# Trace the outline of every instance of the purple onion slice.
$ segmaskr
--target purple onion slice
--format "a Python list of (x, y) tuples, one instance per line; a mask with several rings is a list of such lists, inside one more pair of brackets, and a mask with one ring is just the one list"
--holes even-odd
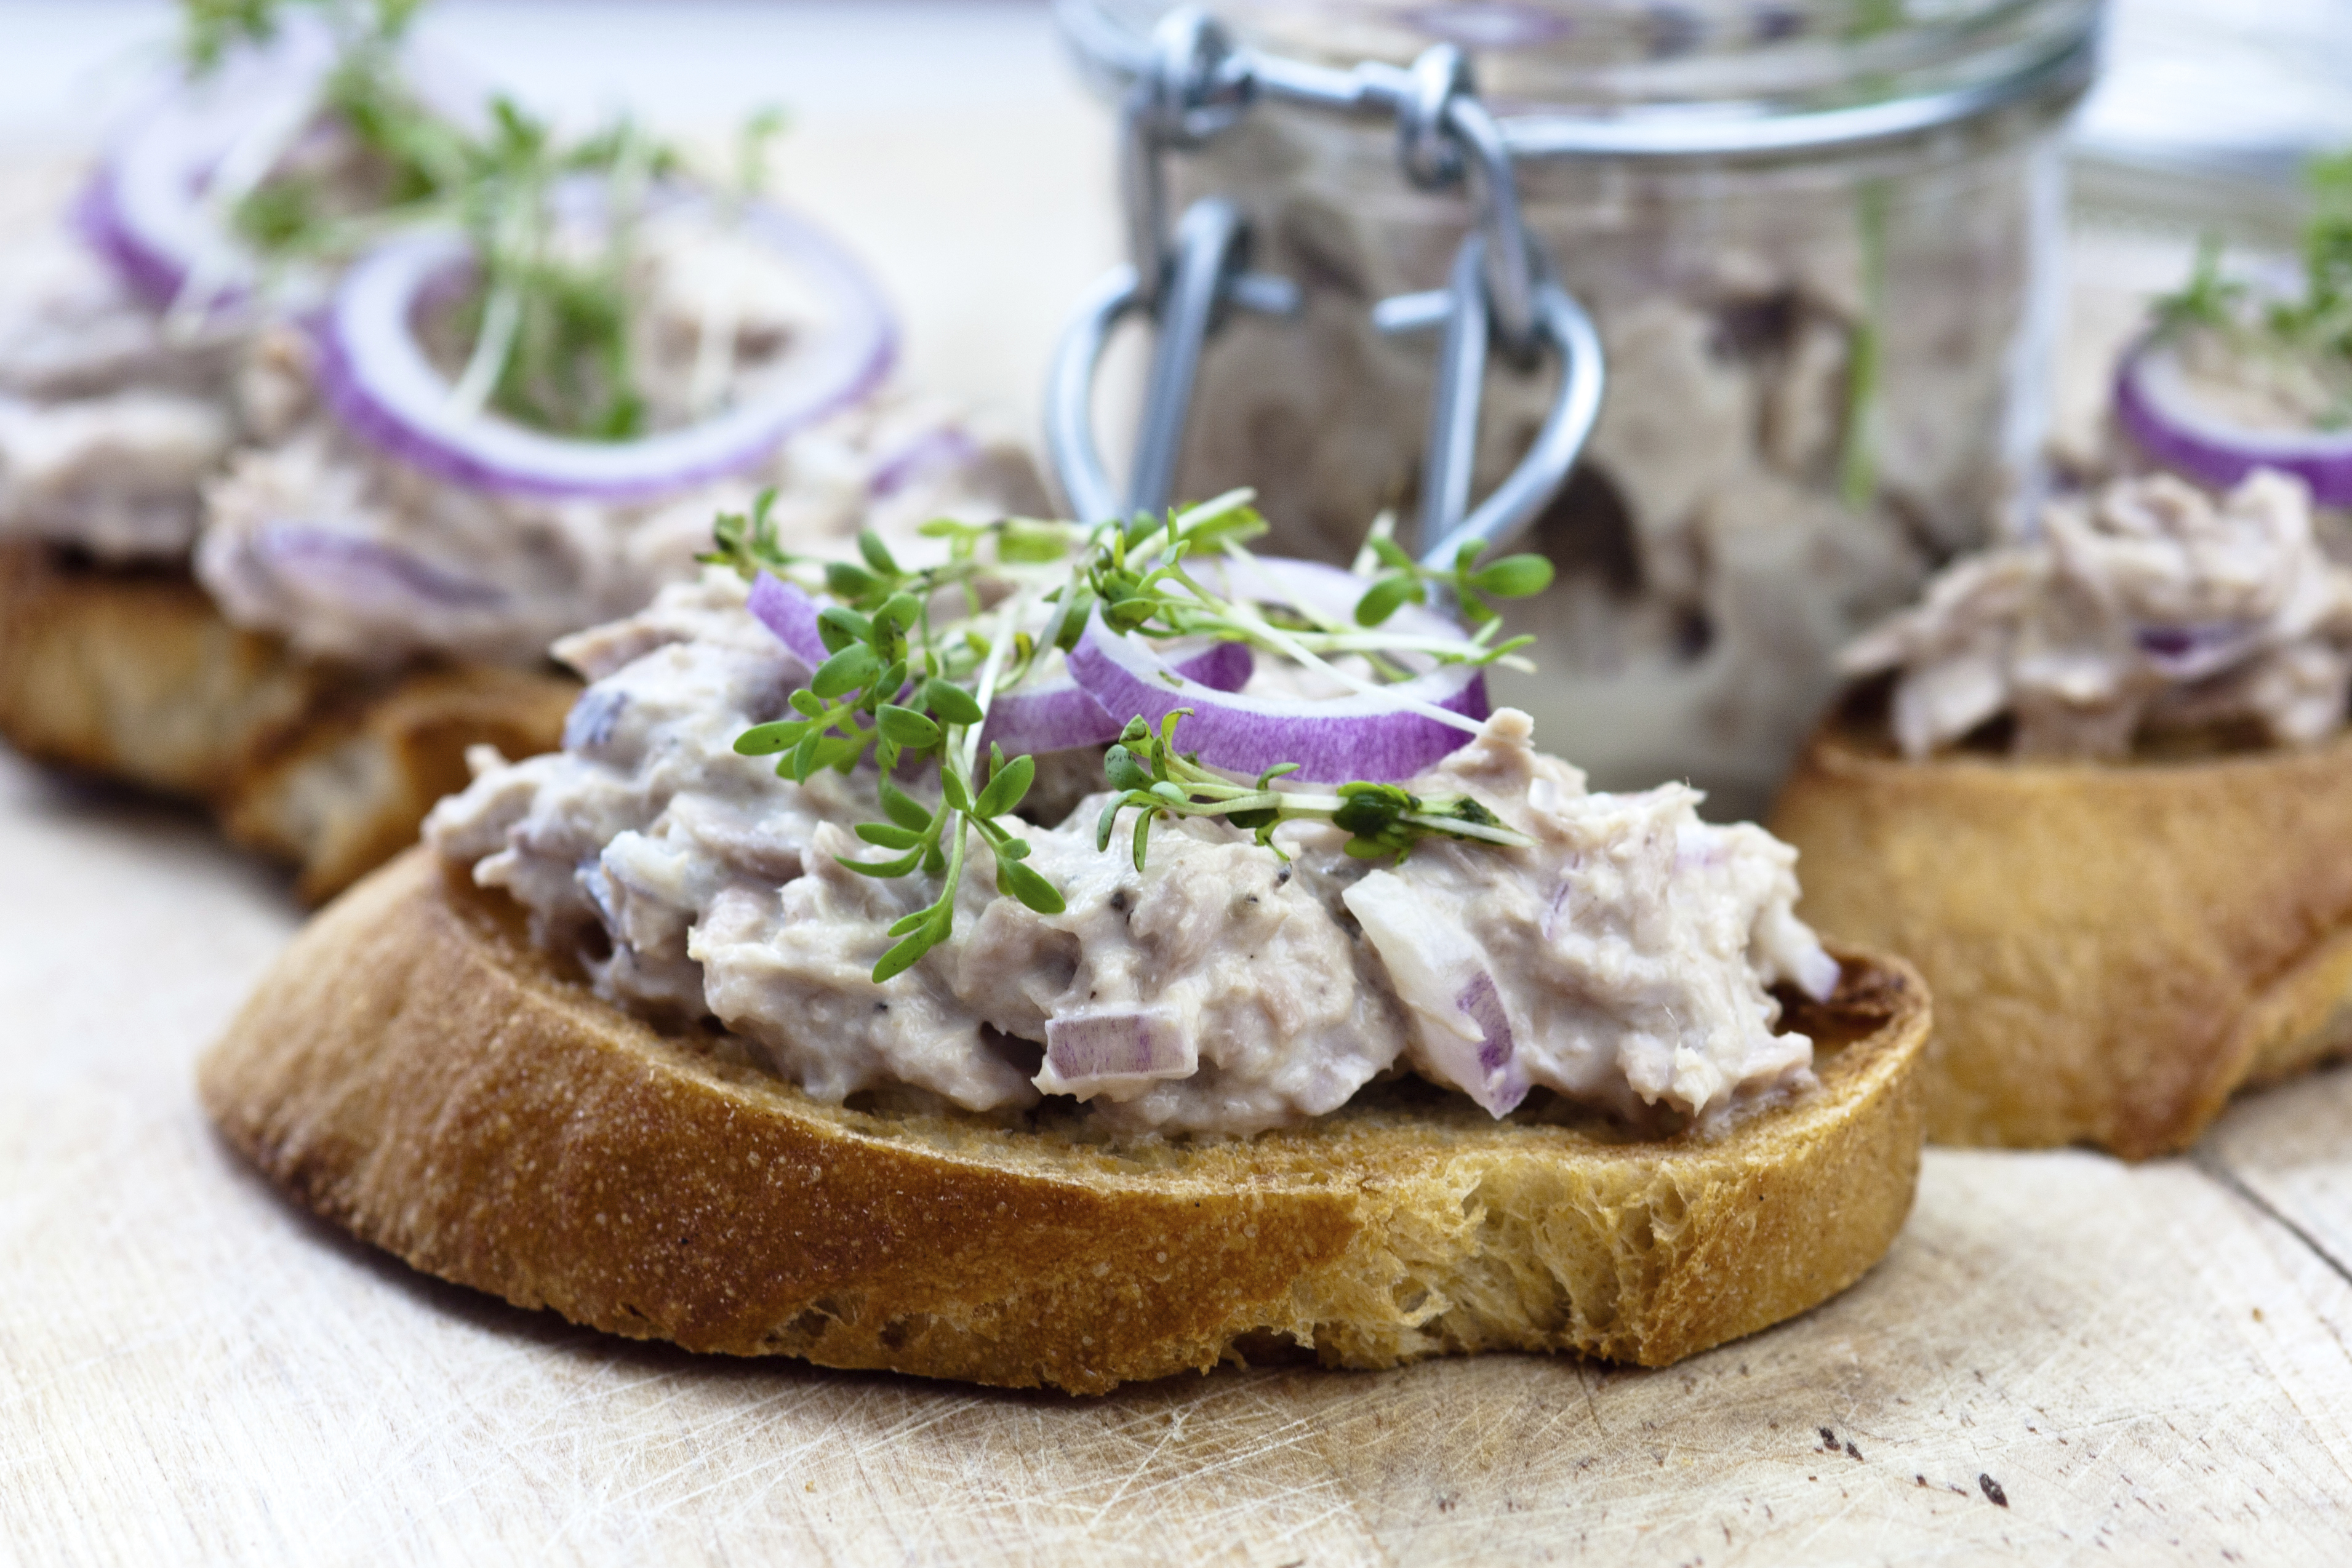
[(2182, 626), (2144, 626), (2136, 630), (2135, 640), (2147, 662), (2168, 679), (2184, 682), (2200, 680), (2242, 661), (2260, 647), (2265, 631), (2261, 623), (2228, 622)]
[[(1067, 676), (996, 694), (982, 732), (982, 748), (1001, 743), (1010, 755), (1038, 754), (1088, 746), (1108, 746), (1124, 727)], [(764, 573), (753, 583), (748, 607), (812, 670), (830, 657), (818, 628), (818, 605), (796, 586)], [(1255, 663), (1247, 645), (1223, 641), (1189, 648), (1175, 658), (1172, 667), (1190, 679), (1220, 691), (1236, 690), (1247, 682)]]
[(1322, 700), (1270, 698), (1223, 692), (1185, 677), (1139, 637), (1108, 632), (1097, 613), (1068, 659), (1073, 677), (1110, 714), (1142, 718), (1154, 725), (1178, 708), (1192, 710), (1178, 725), (1177, 744), (1213, 765), (1245, 775), (1285, 763), (1298, 764), (1293, 777), (1303, 782), (1395, 782), (1412, 777), (1467, 742), (1469, 732), (1402, 704), (1406, 698), (1482, 721), (1490, 711), (1481, 669), (1457, 663), (1377, 692)]
[[(992, 700), (982, 745), (1002, 744), (1010, 755), (1108, 745), (1118, 738), (1124, 721), (1116, 720), (1073, 678), (1067, 675), (1002, 694)], [(1219, 692), (1235, 691), (1247, 683), (1255, 667), (1253, 655), (1246, 644), (1228, 641), (1188, 646), (1171, 656), (1170, 666), (1189, 680)]]
[(961, 467), (981, 457), (981, 447), (969, 433), (955, 425), (945, 425), (922, 433), (889, 455), (875, 468), (867, 482), (868, 495), (877, 500), (888, 498), (928, 473)]
[[(1377, 692), (1317, 701), (1224, 693), (1188, 678), (1139, 637), (1111, 633), (1097, 615), (1068, 659), (1074, 679), (1121, 723), (1136, 715), (1156, 724), (1170, 711), (1189, 707), (1192, 714), (1179, 722), (1179, 743), (1213, 765), (1246, 774), (1292, 762), (1301, 782), (1394, 782), (1413, 776), (1467, 742), (1468, 731), (1414, 709), (1423, 704), (1482, 721), (1490, 710), (1482, 669), (1467, 664), (1444, 665)], [(1370, 584), (1350, 573), (1321, 563), (1276, 557), (1187, 564), (1194, 576), (1229, 596), (1294, 605), (1343, 625)], [(1424, 606), (1405, 605), (1383, 626), (1403, 637), (1463, 637), (1460, 626)]]
[(332, 59), (332, 43), (322, 28), (293, 26), (263, 50), (238, 50), (202, 80), (176, 82), (132, 118), (101, 159), (74, 211), (75, 225), (86, 242), (110, 264), (138, 295), (159, 310), (179, 304), (193, 282), (201, 282), (206, 299), (184, 302), (212, 312), (236, 306), (252, 292), (259, 275), (252, 253), (226, 229), (208, 195), (216, 173), (247, 142), (309, 112)]
[(420, 604), (444, 610), (493, 610), (506, 604), (509, 596), (502, 588), (456, 573), (415, 552), (369, 537), (317, 523), (277, 520), (257, 529), (251, 548), (256, 563), (278, 580), (329, 602), (376, 608)]
[(828, 658), (818, 626), (819, 609), (814, 600), (799, 587), (763, 571), (755, 580), (749, 594), (748, 609), (813, 671)]
[(1199, 1068), (1197, 1045), (1171, 1010), (1164, 1007), (1127, 1007), (1050, 1017), (1045, 1025), (1046, 1050), (1041, 1086), (1084, 1099), (1108, 1089), (1134, 1086), (1150, 1079), (1189, 1078)]
[(1391, 872), (1371, 871), (1341, 894), (1379, 956), (1400, 999), (1413, 1015), (1417, 1064), (1433, 1080), (1459, 1089), (1498, 1120), (1517, 1107), (1532, 1087), (1527, 1066), (1519, 1058), (1505, 1003), (1484, 952), (1464, 930), (1457, 912), (1432, 903), (1425, 894)]
[(2148, 338), (2126, 353), (2117, 370), (2114, 396), (2116, 419), (2127, 435), (2155, 462), (2214, 489), (2229, 489), (2256, 468), (2269, 468), (2294, 475), (2309, 485), (2317, 505), (2352, 508), (2352, 431), (2285, 431), (2252, 429), (2231, 424), (2199, 406), (2188, 386), (2177, 354), (2166, 344)]
[(744, 230), (787, 257), (824, 300), (823, 325), (793, 346), (784, 368), (751, 400), (697, 425), (624, 443), (579, 440), (534, 430), (491, 415), (467, 412), (453, 403), (451, 384), (431, 362), (413, 331), (420, 298), (472, 260), (466, 237), (446, 228), (418, 232), (389, 241), (359, 260), (337, 289), (320, 326), (320, 381), (325, 401), (344, 425), (387, 453), (446, 481), (496, 493), (625, 502), (656, 498), (751, 468), (768, 458), (791, 433), (859, 401), (879, 383), (896, 354), (896, 325), (875, 284), (845, 250), (814, 226), (773, 206), (753, 203), (741, 215)]

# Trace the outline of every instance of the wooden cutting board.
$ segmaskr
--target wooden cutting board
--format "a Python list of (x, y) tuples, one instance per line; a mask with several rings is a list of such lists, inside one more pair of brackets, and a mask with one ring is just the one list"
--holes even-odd
[(2352, 1555), (2352, 1073), (2338, 1072), (2242, 1103), (2195, 1159), (2127, 1168), (2095, 1155), (1930, 1152), (1916, 1215), (1885, 1263), (1849, 1293), (1796, 1322), (1659, 1373), (1510, 1355), (1381, 1373), (1225, 1369), (1084, 1400), (692, 1356), (604, 1337), (420, 1278), (282, 1204), (213, 1139), (189, 1091), (189, 1063), (296, 923), (280, 881), (221, 849), (195, 819), (54, 781), (0, 759), (0, 1560), (159, 1563), (230, 1558), (319, 1563), (517, 1555), (601, 1562), (1382, 1562), (1834, 1563), (1883, 1560), (2340, 1563)]
[[(1802, 1321), (1659, 1373), (1519, 1356), (1430, 1364), (1390, 1374), (1230, 1369), (1082, 1400), (690, 1356), (587, 1333), (414, 1275), (280, 1203), (214, 1141), (192, 1098), (189, 1064), (296, 924), (282, 882), (221, 848), (194, 817), (59, 783), (0, 756), (0, 1562), (374, 1562), (425, 1559), (871, 1563), (1022, 1562), (1805, 1563), (1891, 1561), (2352, 1562), (2352, 1074), (2336, 1073), (2242, 1104), (2192, 1159), (2127, 1168), (2092, 1154), (1930, 1153), (1915, 1217), (1883, 1267)], [(906, 303), (921, 379), (1025, 406), (1055, 320), (1111, 249), (1101, 127), (1055, 88), (1018, 114), (945, 129), (891, 112), (860, 123), (804, 122), (786, 150), (785, 184), (873, 256)], [(20, 179), (0, 203), (14, 221), (50, 198)]]

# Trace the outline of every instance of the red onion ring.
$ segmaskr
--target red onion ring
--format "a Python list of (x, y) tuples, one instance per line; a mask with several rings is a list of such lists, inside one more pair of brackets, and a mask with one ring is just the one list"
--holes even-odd
[[(308, 122), (313, 135), (325, 77), (335, 68), (341, 44), (327, 24), (289, 16), (265, 44), (240, 45), (200, 78), (172, 72), (113, 138), (69, 216), (75, 229), (139, 296), (159, 310), (179, 305), (218, 317), (246, 305), (264, 282), (263, 269), (249, 248), (224, 226), (211, 197), (213, 184), (247, 136)], [(478, 131), (485, 127), (486, 91), (470, 72), (413, 41), (403, 47), (403, 79), (427, 106), (452, 123)], [(267, 279), (272, 303), (283, 309), (304, 309), (324, 294), (323, 278), (313, 268), (295, 268)], [(206, 298), (183, 298), (200, 281)]]
[[(1110, 745), (1124, 729), (1124, 720), (1115, 718), (1074, 678), (1066, 676), (1002, 694), (993, 700), (982, 735), (982, 751), (991, 743), (1003, 744), (1010, 755)], [(1255, 662), (1248, 645), (1234, 641), (1213, 642), (1171, 661), (1169, 667), (1200, 687), (1222, 693), (1238, 691), (1253, 675)]]
[(191, 302), (213, 312), (240, 303), (254, 289), (259, 277), (253, 255), (224, 227), (206, 196), (216, 171), (242, 139), (267, 121), (298, 112), (317, 95), (320, 79), (332, 63), (332, 45), (322, 28), (292, 27), (265, 49), (237, 51), (202, 80), (174, 82), (132, 119), (102, 158), (73, 212), (76, 229), (138, 295), (159, 310), (177, 304), (194, 279), (205, 279), (209, 299)]
[[(1090, 746), (1106, 746), (1118, 738), (1125, 722), (1115, 719), (1067, 676), (995, 695), (982, 736), (983, 753), (990, 743), (1002, 744), (1010, 755), (1036, 754)], [(800, 588), (763, 572), (751, 587), (748, 608), (812, 671), (830, 657), (818, 628), (818, 605)], [(1255, 663), (1246, 644), (1219, 641), (1179, 658), (1171, 667), (1203, 686), (1222, 692), (1235, 690), (1247, 682)]]
[(324, 400), (344, 426), (388, 454), (448, 482), (495, 493), (625, 501), (656, 498), (745, 469), (763, 460), (793, 431), (864, 398), (885, 375), (896, 353), (896, 324), (875, 286), (844, 248), (812, 226), (772, 206), (752, 203), (740, 218), (745, 229), (791, 258), (826, 300), (825, 324), (791, 352), (790, 370), (756, 400), (686, 428), (622, 443), (575, 440), (536, 431), (492, 416), (463, 413), (451, 403), (451, 384), (430, 361), (413, 331), (413, 313), (421, 295), (470, 260), (469, 241), (454, 230), (425, 231), (394, 239), (361, 258), (337, 289), (319, 327), (320, 384)]
[(167, 309), (181, 292), (189, 271), (181, 256), (155, 242), (151, 234), (152, 226), (139, 225), (124, 213), (120, 174), (112, 163), (102, 163), (94, 173), (72, 208), (69, 221), (76, 234), (115, 271), (135, 296), (158, 311)]
[(2184, 385), (2177, 355), (2166, 345), (2147, 338), (2124, 355), (2116, 378), (2113, 402), (2119, 425), (2151, 460), (2217, 489), (2232, 487), (2256, 468), (2270, 468), (2294, 475), (2309, 484), (2317, 505), (2352, 508), (2352, 431), (2280, 432), (2235, 426), (2200, 409)]
[[(1096, 614), (1068, 659), (1073, 677), (1108, 713), (1157, 722), (1179, 708), (1193, 710), (1179, 725), (1179, 742), (1213, 765), (1249, 775), (1286, 763), (1299, 764), (1293, 777), (1304, 782), (1395, 782), (1412, 777), (1468, 742), (1467, 732), (1399, 703), (1402, 697), (1482, 721), (1490, 711), (1482, 668), (1464, 663), (1444, 665), (1379, 692), (1315, 701), (1223, 693), (1187, 678), (1139, 637), (1111, 633)], [(1349, 616), (1369, 583), (1336, 567), (1281, 558), (1259, 558), (1254, 563), (1202, 563), (1192, 574), (1237, 595), (1275, 601), (1272, 595), (1252, 589), (1249, 579), (1255, 572), (1295, 603), (1336, 619)], [(1459, 627), (1424, 606), (1405, 605), (1389, 624), (1408, 635), (1463, 636)]]
[[(1296, 607), (1354, 630), (1354, 609), (1372, 583), (1350, 571), (1327, 563), (1297, 558), (1254, 555), (1241, 559), (1208, 558), (1185, 563), (1188, 573), (1211, 589), (1232, 598)], [(1401, 604), (1379, 628), (1410, 637), (1423, 637), (1459, 641), (1468, 635), (1457, 622), (1433, 608), (1408, 601)]]

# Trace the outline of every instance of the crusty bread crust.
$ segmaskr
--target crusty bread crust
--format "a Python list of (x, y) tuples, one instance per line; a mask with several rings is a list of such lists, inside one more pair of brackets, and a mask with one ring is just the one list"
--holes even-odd
[(2032, 763), (1970, 753), (1906, 762), (1866, 723), (1847, 716), (1819, 731), (1780, 797), (1770, 827), (1801, 849), (1801, 914), (1825, 934), (1903, 952), (1918, 965), (1937, 996), (1937, 1024), (1926, 1062), (1930, 1140), (1953, 1143), (2044, 1147), (2088, 1141), (2133, 1160), (2188, 1147), (2238, 1089), (2301, 1071), (2352, 1044), (2352, 735), (2318, 748), (2113, 763)]
[(1852, 1284), (1885, 1253), (1912, 1203), (1922, 1129), (1916, 1063), (1928, 1025), (1925, 988), (1901, 962), (1849, 953), (1841, 995), (1790, 1020), (1820, 1039), (1820, 1088), (1754, 1114), (1725, 1135), (1631, 1142), (1592, 1125), (1502, 1122), (1410, 1079), (1305, 1130), (1242, 1140), (1078, 1142), (1068, 1134), (929, 1114), (876, 1114), (824, 1104), (693, 1037), (667, 1037), (600, 1000), (528, 943), (518, 908), (416, 849), (377, 873), (310, 923), (200, 1067), (202, 1097), (227, 1138), (275, 1183), (321, 1214), (426, 1271), (599, 1328), (713, 1352), (795, 1354), (821, 1363), (1087, 1393), (1289, 1344), (1357, 1368), (1485, 1349), (1572, 1350), (1657, 1366), (1790, 1317)]
[(26, 754), (208, 804), (238, 841), (299, 867), (301, 896), (320, 901), (415, 841), (419, 822), (436, 799), (466, 784), (465, 747), (481, 742), (516, 757), (553, 748), (578, 684), (555, 675), (479, 667), (423, 668), (383, 677), (293, 657), (278, 639), (233, 627), (185, 572), (108, 570), (69, 564), (47, 545), (21, 541), (0, 543), (0, 735)]

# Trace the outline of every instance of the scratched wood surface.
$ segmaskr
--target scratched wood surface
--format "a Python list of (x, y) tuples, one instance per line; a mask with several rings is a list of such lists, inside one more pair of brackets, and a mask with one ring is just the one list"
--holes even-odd
[[(191, 1098), (189, 1064), (296, 924), (282, 881), (222, 848), (192, 816), (47, 777), (0, 754), (0, 1563), (561, 1559), (594, 1563), (1219, 1562), (1254, 1564), (1573, 1561), (1633, 1564), (1894, 1562), (2339, 1563), (2352, 1559), (2352, 1073), (2336, 1073), (2244, 1102), (2191, 1158), (2130, 1169), (2089, 1154), (1930, 1153), (1916, 1214), (1885, 1265), (1845, 1296), (1796, 1322), (1661, 1373), (1507, 1356), (1377, 1374), (1223, 1370), (1083, 1401), (688, 1356), (602, 1337), (415, 1276), (288, 1208), (215, 1142)], [(933, 154), (939, 129), (888, 118), (803, 124), (786, 180), (873, 256), (904, 300), (925, 377), (1025, 410), (1054, 316), (1108, 252), (1098, 127), (1049, 90), (1021, 116), (956, 127), (951, 158)], [(55, 168), (0, 180), (0, 224), (21, 221), (59, 186)]]
[(1930, 1153), (1916, 1214), (1886, 1262), (1849, 1294), (1794, 1323), (1659, 1373), (1518, 1356), (1430, 1364), (1383, 1376), (1285, 1369), (1183, 1376), (1090, 1402), (696, 1357), (612, 1340), (414, 1276), (287, 1207), (215, 1142), (188, 1092), (188, 1063), (295, 924), (278, 879), (239, 861), (187, 816), (50, 779), (0, 759), (0, 854), (8, 898), (0, 967), (0, 1558), (43, 1561), (355, 1560), (557, 1554), (583, 1561), (1448, 1563), (1506, 1560), (1680, 1563), (1880, 1561), (2342, 1562), (2352, 1546), (2352, 1292), (2342, 1266), (2352, 1239), (2352, 1074), (2336, 1073), (2242, 1104), (2196, 1157), (2130, 1169), (2090, 1154)]

